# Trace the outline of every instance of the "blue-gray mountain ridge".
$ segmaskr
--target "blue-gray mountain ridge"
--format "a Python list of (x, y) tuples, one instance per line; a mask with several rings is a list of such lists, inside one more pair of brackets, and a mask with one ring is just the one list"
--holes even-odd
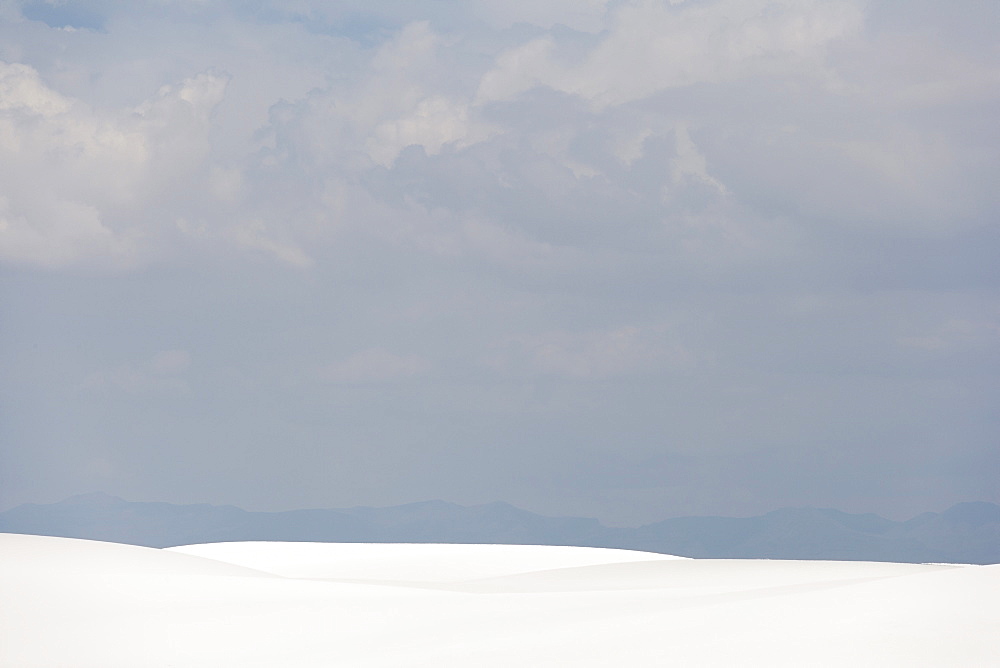
[(232, 506), (129, 502), (103, 493), (76, 496), (54, 504), (25, 504), (0, 513), (0, 532), (72, 537), (158, 547), (210, 542), (255, 540), (335, 542), (419, 542), (537, 544), (624, 548), (701, 558), (743, 558), (889, 561), (917, 563), (940, 562), (983, 564), (1000, 563), (1000, 505), (984, 502), (960, 503), (941, 513), (925, 513), (906, 521), (892, 521), (873, 514), (851, 514), (831, 509), (787, 508), (754, 517), (679, 517), (635, 528), (610, 528), (591, 518), (541, 516), (504, 503), (464, 506), (442, 501), (429, 501), (382, 508), (315, 509), (278, 512), (251, 512)]

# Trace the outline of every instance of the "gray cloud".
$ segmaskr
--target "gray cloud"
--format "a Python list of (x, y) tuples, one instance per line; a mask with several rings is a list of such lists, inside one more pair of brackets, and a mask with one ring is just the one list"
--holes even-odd
[(504, 500), (545, 512), (592, 514), (614, 522), (645, 521), (680, 513), (753, 513), (788, 504), (817, 504), (903, 515), (970, 499), (998, 500), (987, 471), (998, 435), (994, 412), (1000, 315), (995, 271), (1000, 63), (992, 38), (1000, 17), (988, 5), (841, 1), (505, 2), (462, 3), (225, 3), (5, 3), (0, 10), (0, 378), (3, 505), (100, 489), (134, 498), (228, 502), (261, 508), (392, 503), (439, 497), (464, 503)]

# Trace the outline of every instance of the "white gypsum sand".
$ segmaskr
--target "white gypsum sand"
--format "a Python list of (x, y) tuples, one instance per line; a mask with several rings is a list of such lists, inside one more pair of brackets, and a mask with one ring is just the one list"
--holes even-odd
[(0, 665), (23, 667), (71, 666), (75, 668), (271, 666), (820, 666), (1000, 666), (1000, 643), (995, 642), (1000, 594), (1000, 566), (965, 566), (813, 561), (697, 560), (611, 549), (493, 545), (402, 545), (278, 543), (222, 543), (161, 550), (83, 540), (0, 534)]

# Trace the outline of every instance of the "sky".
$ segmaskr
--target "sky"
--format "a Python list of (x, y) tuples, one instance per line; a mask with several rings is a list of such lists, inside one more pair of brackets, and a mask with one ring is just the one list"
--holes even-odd
[(433, 499), (469, 504), (503, 501), (543, 514), (594, 517), (628, 526), (688, 514), (752, 515), (787, 506), (816, 506), (902, 518), (969, 500), (1000, 501), (1000, 196), (1000, 4), (989, 0), (343, 0), (0, 1), (0, 509), (99, 490), (137, 501), (226, 503), (256, 510), (398, 504)]

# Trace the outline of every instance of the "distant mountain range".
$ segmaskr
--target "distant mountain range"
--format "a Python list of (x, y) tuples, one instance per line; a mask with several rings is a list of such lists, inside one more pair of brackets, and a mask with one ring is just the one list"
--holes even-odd
[(77, 496), (49, 505), (25, 504), (0, 513), (0, 532), (81, 538), (156, 547), (212, 542), (258, 540), (332, 542), (496, 543), (565, 545), (623, 548), (702, 558), (821, 559), (907, 562), (1000, 563), (1000, 505), (983, 502), (960, 503), (942, 513), (925, 513), (905, 522), (892, 521), (873, 514), (851, 514), (829, 509), (787, 508), (756, 517), (681, 517), (634, 528), (609, 528), (590, 518), (545, 517), (501, 502), (467, 507), (439, 500), (381, 508), (318, 509), (277, 512), (252, 512), (229, 506), (129, 502), (113, 496), (97, 493)]

